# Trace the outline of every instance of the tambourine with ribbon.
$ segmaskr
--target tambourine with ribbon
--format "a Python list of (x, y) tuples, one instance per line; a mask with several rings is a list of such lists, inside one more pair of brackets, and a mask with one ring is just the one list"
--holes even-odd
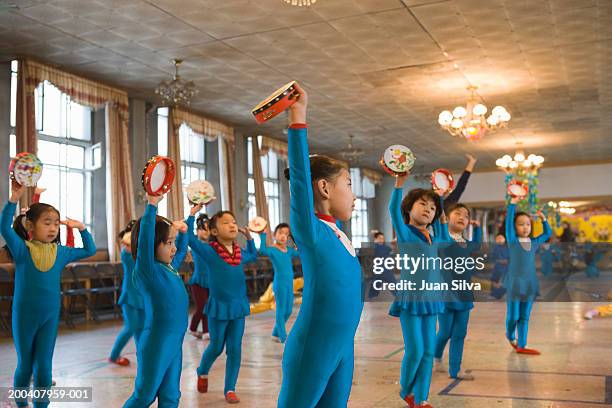
[(187, 197), (190, 203), (198, 205), (199, 204), (205, 205), (209, 203), (215, 199), (215, 191), (213, 185), (209, 182), (205, 180), (195, 180), (189, 184), (186, 188)]
[(28, 152), (23, 152), (18, 154), (11, 160), (8, 170), (11, 178), (15, 180), (19, 184), (26, 187), (35, 187), (42, 174), (43, 164), (37, 156)]
[(524, 181), (513, 179), (508, 184), (507, 188), (507, 192), (511, 197), (516, 198), (523, 198), (527, 196), (529, 191), (528, 186)]
[(379, 163), (382, 166), (383, 170), (392, 176), (401, 176), (406, 174), (414, 165), (416, 158), (412, 152), (408, 147), (401, 145), (392, 145), (386, 149)]
[(292, 81), (280, 88), (258, 104), (252, 111), (253, 116), (259, 125), (274, 117), (287, 109), (297, 101), (297, 98), (289, 98), (294, 93), (296, 81)]
[(262, 217), (258, 216), (249, 221), (248, 226), (247, 226), (249, 230), (256, 233), (260, 233), (264, 231), (265, 230), (267, 226), (267, 221)]
[(142, 178), (142, 183), (147, 194), (155, 196), (163, 195), (169, 191), (174, 180), (176, 172), (175, 164), (170, 158), (163, 156), (153, 156), (147, 163), (143, 171)]
[(442, 168), (433, 171), (431, 175), (431, 183), (434, 190), (439, 191), (443, 194), (450, 192), (455, 187), (455, 182), (452, 174), (449, 170)]

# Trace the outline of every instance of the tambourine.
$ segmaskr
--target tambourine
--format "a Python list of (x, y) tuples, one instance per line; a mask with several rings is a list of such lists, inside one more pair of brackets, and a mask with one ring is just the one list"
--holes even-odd
[(43, 164), (37, 156), (28, 152), (23, 152), (18, 154), (11, 160), (8, 170), (11, 178), (15, 180), (19, 184), (26, 187), (35, 187), (42, 174)]
[(186, 193), (190, 203), (195, 204), (201, 204), (205, 205), (209, 203), (215, 199), (215, 192), (214, 188), (211, 183), (205, 180), (197, 180), (190, 183), (186, 188)]
[(382, 166), (383, 170), (392, 176), (398, 176), (405, 175), (413, 166), (416, 159), (413, 153), (408, 147), (401, 145), (392, 145), (386, 149), (379, 163)]
[(262, 232), (266, 229), (267, 223), (267, 221), (262, 217), (258, 216), (254, 218), (248, 223), (248, 229), (253, 232), (257, 233), (261, 233)]
[(440, 169), (434, 170), (431, 175), (431, 183), (434, 190), (442, 192), (444, 194), (450, 191), (454, 188), (455, 184), (454, 178), (450, 171), (441, 167)]
[(516, 198), (523, 198), (527, 196), (528, 192), (528, 185), (524, 182), (520, 180), (512, 180), (508, 183), (507, 192), (511, 197)]
[(142, 183), (147, 194), (155, 196), (163, 195), (169, 191), (174, 180), (176, 172), (175, 164), (170, 158), (162, 156), (153, 156), (147, 163), (143, 171), (142, 178)]
[(294, 93), (296, 81), (292, 81), (280, 88), (258, 104), (252, 111), (253, 116), (259, 125), (274, 117), (287, 109), (297, 101), (297, 98), (289, 98)]

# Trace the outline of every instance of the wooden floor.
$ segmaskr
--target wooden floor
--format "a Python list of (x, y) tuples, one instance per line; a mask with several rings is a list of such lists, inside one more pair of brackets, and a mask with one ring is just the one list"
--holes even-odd
[[(465, 347), (464, 366), (477, 377), (474, 382), (459, 382), (450, 380), (447, 375), (434, 373), (429, 401), (436, 407), (469, 408), (492, 407), (533, 408), (563, 408), (612, 407), (612, 318), (597, 318), (591, 321), (583, 320), (584, 311), (596, 304), (578, 303), (539, 303), (534, 306), (529, 333), (529, 343), (543, 352), (543, 356), (520, 356), (512, 352), (504, 338), (504, 303), (479, 303), (473, 311)], [(130, 342), (124, 354), (132, 360), (132, 365), (124, 368), (108, 364), (106, 358), (122, 323), (118, 321), (84, 326), (79, 330), (61, 330), (56, 347), (53, 376), (59, 386), (93, 386), (93, 403), (79, 405), (85, 407), (120, 407), (132, 392), (136, 362), (134, 345)], [(356, 339), (356, 356), (354, 382), (349, 407), (405, 407), (398, 395), (399, 368), (403, 352), (401, 331), (398, 320), (387, 315), (388, 305), (384, 303), (366, 303)], [(241, 407), (275, 407), (281, 380), (281, 361), (283, 346), (271, 340), (270, 334), (273, 326), (273, 311), (248, 317), (244, 340), (242, 365), (237, 390), (242, 400)], [(197, 394), (195, 371), (207, 342), (186, 336), (183, 347), (184, 355), (181, 407), (226, 407), (222, 394), (225, 357), (221, 356), (211, 371), (209, 394)], [(12, 340), (4, 338), (0, 343), (0, 386), (10, 386), (16, 361)], [(75, 407), (79, 404), (51, 404), (55, 407)], [(296, 307), (290, 323), (298, 312)]]

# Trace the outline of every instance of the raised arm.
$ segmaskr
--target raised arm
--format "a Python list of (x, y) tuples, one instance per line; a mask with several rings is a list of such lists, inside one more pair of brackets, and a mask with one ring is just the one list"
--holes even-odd
[(24, 241), (15, 231), (12, 227), (13, 217), (15, 213), (17, 202), (8, 201), (3, 208), (0, 221), (0, 231), (5, 241), (13, 259), (14, 260), (20, 259), (27, 251)]
[(412, 241), (412, 237), (410, 232), (408, 228), (405, 224), (401, 212), (401, 204), (403, 193), (403, 188), (397, 186), (393, 191), (390, 199), (389, 206), (389, 210), (393, 226), (396, 232), (397, 237), (399, 242), (405, 242)]
[[(64, 250), (67, 251), (68, 257), (68, 263), (77, 261), (92, 256), (96, 253), (96, 247), (93, 238), (87, 229), (82, 229), (84, 230), (79, 230), (83, 244), (83, 248), (64, 247)], [(71, 229), (70, 227), (67, 228)]]
[(138, 245), (136, 263), (136, 270), (141, 273), (146, 273), (152, 271), (155, 260), (155, 250), (154, 246), (156, 217), (157, 211), (157, 206), (151, 204), (147, 204), (144, 214), (141, 219), (140, 223), (140, 227), (138, 235)]
[(241, 252), (241, 264), (251, 263), (257, 261), (258, 254), (257, 253), (257, 249), (254, 243), (254, 239), (248, 239), (247, 242), (246, 248), (244, 248)]
[(198, 254), (206, 263), (210, 263), (212, 261), (211, 256), (215, 254), (215, 251), (208, 244), (201, 241), (197, 237), (194, 233), (194, 229), (195, 215), (191, 215), (186, 221), (188, 228), (186, 235), (188, 244), (192, 251)]
[(465, 169), (462, 173), (460, 177), (454, 190), (450, 193), (446, 199), (447, 204), (454, 203), (458, 202), (466, 187), (469, 179), (472, 172), (477, 159), (473, 156), (469, 154), (465, 154), (468, 159), (468, 163)]
[(267, 245), (266, 238), (267, 240), (267, 234), (263, 231), (260, 235), (260, 243), (259, 254), (263, 256), (269, 256), (270, 254), (269, 248)]
[(510, 203), (507, 207), (505, 222), (506, 241), (509, 243), (513, 242), (517, 242), (517, 239), (515, 231), (514, 222), (514, 218), (515, 214), (516, 204)]
[(188, 232), (184, 233), (178, 232), (176, 240), (177, 251), (173, 259), (171, 264), (173, 268), (178, 269), (183, 262), (187, 254), (188, 240), (186, 234)]
[(545, 217), (541, 215), (543, 227), (543, 233), (538, 236), (533, 238), (533, 241), (537, 243), (537, 244), (541, 244), (547, 241), (553, 233), (551, 228)]

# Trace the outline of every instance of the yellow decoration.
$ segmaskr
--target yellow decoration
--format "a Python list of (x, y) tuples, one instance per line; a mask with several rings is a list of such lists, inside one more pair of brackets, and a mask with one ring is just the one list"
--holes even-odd
[[(264, 293), (260, 298), (258, 303), (250, 305), (250, 310), (251, 314), (260, 313), (271, 310), (275, 309), (275, 299), (271, 282), (268, 287)], [(299, 291), (303, 288), (304, 284), (303, 278), (295, 278), (293, 281), (293, 288), (294, 294), (299, 294)], [(294, 304), (301, 304), (301, 297), (296, 297), (294, 300)]]
[(42, 272), (46, 272), (50, 270), (55, 263), (57, 255), (57, 243), (43, 243), (39, 241), (24, 241), (30, 252), (31, 257), (34, 264), (37, 269)]

